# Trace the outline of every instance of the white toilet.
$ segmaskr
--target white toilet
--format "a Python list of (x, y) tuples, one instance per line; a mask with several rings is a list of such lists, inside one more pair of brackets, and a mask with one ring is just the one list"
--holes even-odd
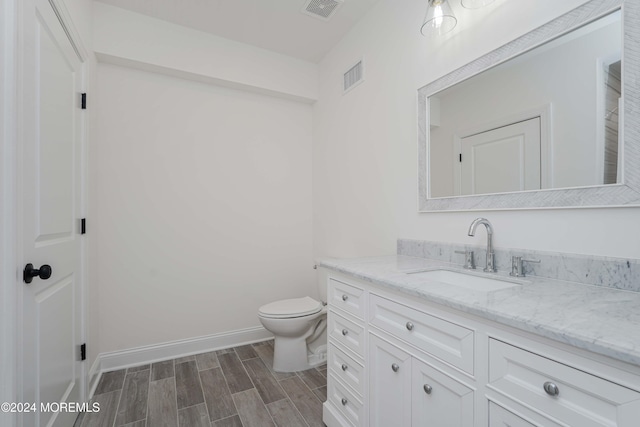
[(326, 362), (326, 317), (327, 309), (325, 304), (310, 297), (280, 300), (261, 306), (258, 315), (263, 326), (275, 336), (273, 369), (277, 372), (290, 372), (306, 370)]

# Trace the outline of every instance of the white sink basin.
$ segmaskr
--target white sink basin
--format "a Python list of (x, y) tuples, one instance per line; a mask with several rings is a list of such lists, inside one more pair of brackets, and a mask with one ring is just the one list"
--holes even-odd
[(426, 279), (478, 291), (492, 291), (519, 286), (523, 283), (515, 281), (511, 281), (507, 279), (490, 276), (485, 277), (481, 276), (448, 270), (440, 269), (435, 270), (414, 272), (406, 273)]

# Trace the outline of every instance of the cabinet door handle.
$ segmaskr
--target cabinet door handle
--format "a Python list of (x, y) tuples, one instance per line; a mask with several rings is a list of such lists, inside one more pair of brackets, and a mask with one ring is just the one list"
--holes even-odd
[(342, 335), (345, 336), (348, 334), (348, 330), (347, 329), (343, 329), (342, 331)]
[(394, 372), (398, 372), (400, 367), (399, 366), (398, 364), (394, 363), (393, 363), (391, 367)]
[(551, 382), (545, 382), (543, 386), (544, 389), (547, 394), (551, 396), (557, 396), (559, 393), (559, 389), (556, 384), (555, 384)]
[(428, 385), (430, 384), (425, 384), (423, 387), (424, 390), (426, 394), (431, 394), (432, 392), (432, 386)]
[(348, 402), (346, 398), (342, 398), (341, 401), (342, 405), (346, 406)]
[(342, 364), (341, 367), (342, 370), (345, 371), (349, 368), (348, 367), (346, 364)]
[(412, 329), (413, 331), (414, 325), (414, 324), (410, 322), (407, 322), (406, 325), (407, 330), (411, 331)]
[(348, 297), (348, 295), (344, 294), (342, 296), (342, 300), (345, 301), (347, 301)]

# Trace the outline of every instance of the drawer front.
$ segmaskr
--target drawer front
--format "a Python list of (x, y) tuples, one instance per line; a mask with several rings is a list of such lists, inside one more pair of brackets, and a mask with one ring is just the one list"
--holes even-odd
[(366, 307), (366, 292), (362, 289), (342, 282), (334, 279), (330, 279), (328, 287), (328, 303), (331, 304), (332, 308), (338, 308), (359, 318), (364, 320)]
[(327, 392), (327, 399), (345, 418), (356, 426), (364, 426), (364, 406), (348, 388), (343, 385), (331, 374), (329, 374)]
[(370, 308), (369, 313), (370, 323), (400, 339), (407, 341), (424, 351), (466, 372), (473, 374), (474, 352), (474, 331), (383, 298), (376, 295), (370, 295)]
[[(489, 425), (492, 427), (541, 427), (541, 426), (528, 422), (519, 416), (492, 402), (489, 403)], [(549, 422), (548, 426), (561, 427), (557, 424)]]
[(637, 426), (640, 409), (640, 393), (566, 365), (491, 338), (490, 343), (489, 386), (510, 398), (530, 407), (534, 410), (567, 424), (583, 427), (602, 426)]
[(343, 317), (335, 312), (330, 310), (328, 316), (328, 330), (329, 342), (336, 343), (349, 349), (362, 358), (364, 357), (365, 341), (365, 336), (363, 327)]
[(337, 377), (354, 390), (360, 396), (362, 396), (364, 391), (364, 368), (361, 363), (358, 362), (344, 352), (333, 345), (329, 345), (327, 362), (329, 370)]

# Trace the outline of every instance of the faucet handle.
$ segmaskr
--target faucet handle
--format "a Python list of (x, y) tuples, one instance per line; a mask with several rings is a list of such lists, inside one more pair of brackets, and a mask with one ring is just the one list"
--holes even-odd
[(518, 277), (524, 277), (525, 275), (523, 267), (524, 262), (536, 263), (540, 263), (540, 260), (530, 259), (525, 259), (521, 256), (512, 256), (511, 260), (512, 268), (509, 276)]
[(461, 254), (465, 255), (465, 261), (464, 268), (467, 269), (475, 269), (474, 252), (475, 251), (470, 250), (468, 250), (463, 251), (455, 251), (455, 253)]

